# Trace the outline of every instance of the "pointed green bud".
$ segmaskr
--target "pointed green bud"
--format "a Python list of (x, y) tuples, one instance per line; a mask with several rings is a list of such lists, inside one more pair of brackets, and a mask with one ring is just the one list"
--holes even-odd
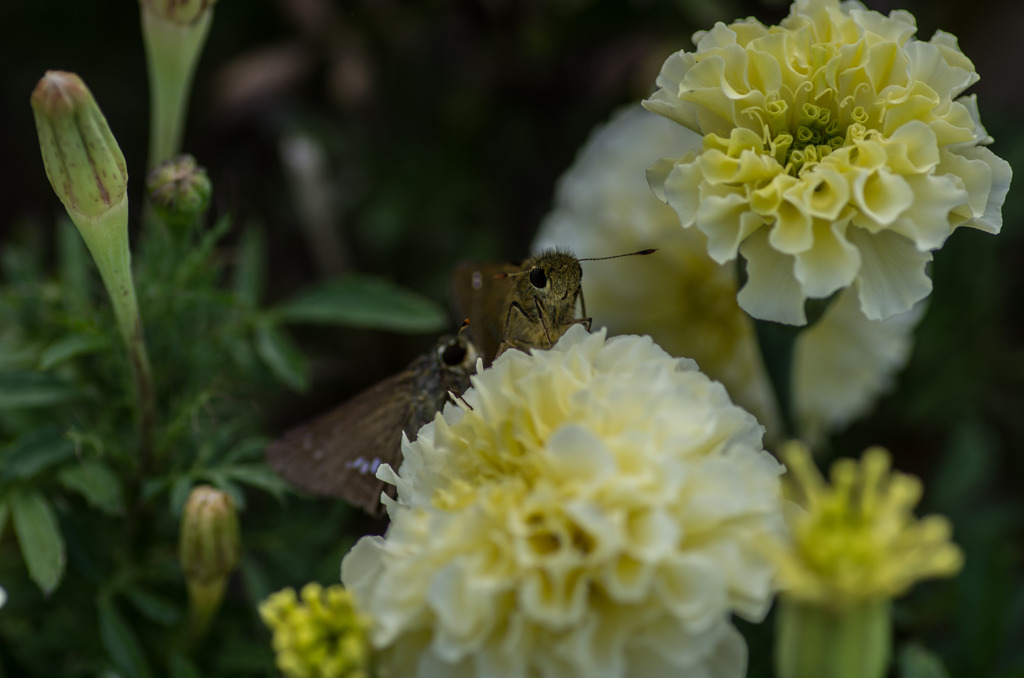
[(212, 185), (204, 168), (199, 166), (193, 156), (185, 154), (159, 164), (147, 177), (146, 187), (149, 198), (158, 216), (171, 225), (188, 225), (197, 219), (208, 209), (212, 192)]
[(239, 523), (234, 503), (229, 494), (207, 485), (200, 485), (193, 488), (184, 509), (180, 533), (179, 554), (181, 564), (187, 580), (204, 583), (227, 578), (237, 565), (240, 549)]
[(192, 24), (199, 20), (212, 10), (215, 0), (141, 0), (144, 7), (153, 14), (167, 22), (179, 25), (187, 25)]
[(120, 333), (129, 355), (136, 384), (140, 419), (140, 456), (143, 468), (147, 467), (154, 427), (155, 405), (152, 379), (132, 275), (128, 231), (127, 169), (123, 155), (103, 115), (84, 82), (76, 74), (49, 70), (33, 91), (30, 102), (35, 118), (45, 170), (52, 186), (84, 240), (96, 264), (111, 300)]
[(238, 562), (240, 551), (239, 523), (234, 503), (229, 495), (210, 486), (202, 485), (194, 487), (184, 507), (179, 542), (179, 559), (186, 578), (190, 606), (187, 633), (190, 641), (194, 643), (204, 636), (211, 620), (220, 606), (228, 579)]
[(92, 222), (113, 210), (126, 209), (128, 177), (125, 160), (104, 116), (84, 82), (74, 73), (49, 70), (37, 85), (31, 96), (31, 104), (35, 118), (45, 169), (52, 186), (72, 218), (81, 229), (81, 220)]

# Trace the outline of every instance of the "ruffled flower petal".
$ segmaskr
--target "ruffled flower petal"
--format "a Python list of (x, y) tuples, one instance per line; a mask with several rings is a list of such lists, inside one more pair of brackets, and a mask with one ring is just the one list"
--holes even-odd
[[(737, 304), (735, 264), (717, 265), (706, 253), (706, 241), (697, 229), (680, 229), (672, 209), (654, 196), (644, 181), (643, 172), (660, 154), (701, 145), (696, 134), (681, 139), (676, 124), (636, 106), (624, 109), (593, 133), (574, 164), (560, 179), (553, 210), (543, 221), (534, 246), (536, 251), (562, 245), (587, 256), (634, 251), (657, 244), (659, 252), (642, 260), (625, 259), (586, 264), (584, 282), (588, 312), (613, 333), (648, 333), (671, 354), (693, 357), (707, 375), (722, 382), (735, 402), (756, 415), (771, 436), (777, 421), (775, 406), (761, 363), (751, 321)], [(869, 321), (861, 311), (856, 289), (848, 288), (838, 294), (822, 318), (799, 336), (794, 355), (794, 405), (803, 438), (815, 441), (865, 415), (880, 395), (894, 385), (894, 376), (910, 356), (914, 329), (923, 314), (923, 307), (879, 321)], [(833, 242), (836, 253), (795, 259), (794, 273), (803, 285), (820, 285), (819, 291), (849, 286), (860, 267), (860, 250), (844, 238), (848, 225), (842, 220), (815, 220), (815, 227), (835, 232), (815, 237), (819, 247)], [(651, 574), (637, 562), (643, 557), (631, 549), (632, 556), (616, 564), (612, 578), (623, 590)], [(777, 198), (797, 180), (780, 175), (780, 189), (770, 189)], [(773, 199), (766, 188), (765, 205)]]
[[(906, 238), (924, 253), (940, 248), (956, 227), (967, 226), (997, 234), (1001, 227), (1001, 210), (1012, 175), (1008, 164), (983, 146), (992, 141), (980, 123), (975, 98), (961, 94), (979, 79), (971, 62), (960, 50), (953, 36), (939, 31), (927, 42), (917, 40), (914, 16), (898, 10), (883, 16), (854, 1), (796, 0), (787, 19), (770, 28), (750, 18), (694, 35), (695, 51), (670, 55), (645, 106), (704, 138), (700, 151), (658, 161), (650, 176), (655, 193), (675, 209), (684, 227), (695, 227), (706, 235), (709, 254), (721, 264), (743, 255), (752, 279), (773, 287), (756, 291), (749, 282), (739, 293), (740, 306), (757, 318), (787, 323), (806, 323), (804, 312), (793, 309), (809, 298), (824, 298), (844, 287), (857, 286), (863, 315), (879, 319), (908, 311), (927, 291), (920, 279), (922, 256), (908, 256), (901, 248)], [(881, 251), (894, 242), (900, 250), (889, 255)]]
[(624, 336), (609, 340), (575, 325), (549, 351), (507, 352), (475, 377), (461, 407), (449, 406), (411, 442), (404, 441), (398, 496), (388, 507), (392, 522), (386, 536), (362, 538), (342, 562), (342, 578), (369, 617), (382, 675), (455, 676), (601, 676), (699, 675), (711, 678), (740, 678), (745, 672), (746, 650), (729, 621), (731, 613), (759, 620), (771, 603), (773, 570), (760, 553), (763, 544), (782, 535), (781, 466), (761, 448), (761, 428), (752, 416), (731, 404), (723, 388), (698, 372), (692, 361), (671, 357), (646, 337)]

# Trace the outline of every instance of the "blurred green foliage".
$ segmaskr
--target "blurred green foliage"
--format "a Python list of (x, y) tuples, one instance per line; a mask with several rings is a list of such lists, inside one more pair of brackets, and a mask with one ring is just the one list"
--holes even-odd
[[(290, 495), (261, 462), (265, 440), (403, 366), (430, 343), (430, 333), (455, 326), (444, 318), (449, 271), (462, 258), (520, 259), (549, 204), (556, 181), (590, 131), (614, 109), (649, 94), (663, 58), (690, 43), (692, 31), (750, 14), (771, 23), (787, 13), (787, 3), (749, 0), (619, 0), (400, 2), (393, 0), (239, 2), (220, 0), (193, 96), (185, 147), (211, 172), (214, 217), (181, 239), (147, 222), (142, 195), (148, 105), (136, 2), (53, 1), (0, 6), (0, 122), (6, 132), (0, 195), (0, 583), (11, 597), (0, 613), (0, 675), (273, 675), (269, 636), (256, 617), (255, 603), (282, 586), (337, 581), (340, 557), (360, 534), (381, 529), (338, 503)], [(1024, 677), (1024, 496), (1024, 322), (1017, 299), (1024, 291), (1023, 201), (1012, 187), (1000, 236), (958, 231), (934, 258), (934, 292), (909, 365), (874, 414), (833, 440), (833, 455), (856, 455), (873, 443), (891, 449), (896, 467), (925, 480), (924, 511), (948, 515), (968, 560), (959, 578), (922, 585), (896, 606), (899, 655), (894, 675)], [(75, 70), (89, 83), (128, 159), (138, 291), (159, 397), (156, 471), (144, 479), (137, 474), (129, 368), (93, 265), (45, 181), (27, 99), (36, 81), (49, 67)], [(1016, 50), (1024, 9), (1012, 0), (869, 2), (871, 9), (913, 11), (925, 39), (937, 28), (955, 33), (983, 79), (973, 88), (997, 154), (1024, 168), (1024, 135), (1017, 124), (1024, 97)], [(243, 558), (209, 642), (191, 653), (177, 641), (186, 601), (175, 552), (178, 514), (192, 485), (205, 481), (231, 492), (241, 509)], [(295, 168), (283, 159), (285, 143), (299, 137), (311, 140), (325, 161), (314, 173), (325, 187), (327, 211), (311, 215), (295, 189)], [(750, 676), (770, 676), (770, 623), (741, 626), (750, 643)], [(333, 264), (317, 258), (325, 249), (341, 253)], [(327, 234), (309, 226), (319, 218), (332, 225)]]

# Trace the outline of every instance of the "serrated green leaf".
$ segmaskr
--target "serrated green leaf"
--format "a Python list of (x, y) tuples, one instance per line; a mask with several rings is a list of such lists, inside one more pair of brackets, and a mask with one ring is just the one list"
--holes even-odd
[(326, 324), (414, 333), (439, 331), (447, 323), (447, 313), (441, 305), (425, 297), (380, 278), (358, 275), (350, 275), (338, 280), (331, 281), (309, 288), (273, 310), (274, 317), (288, 322)]
[(58, 481), (67, 489), (83, 496), (91, 506), (109, 515), (120, 515), (124, 508), (124, 497), (120, 477), (103, 462), (88, 459), (80, 464), (65, 467), (57, 474)]
[(48, 500), (38, 490), (27, 488), (17, 488), (10, 493), (9, 501), (15, 531), (30, 577), (46, 595), (52, 593), (61, 581), (64, 572), (66, 555), (64, 540), (59, 528), (56, 516)]
[(21, 436), (5, 449), (0, 452), (0, 469), (0, 480), (5, 481), (30, 479), (45, 470), (73, 457), (75, 450), (73, 442), (65, 438), (54, 427), (46, 427)]
[(73, 333), (65, 336), (49, 345), (43, 352), (39, 359), (39, 369), (47, 370), (72, 358), (98, 351), (107, 346), (107, 342), (105, 338), (99, 335), (90, 333)]
[(308, 389), (309, 383), (308, 365), (306, 359), (292, 338), (282, 329), (269, 323), (263, 323), (256, 327), (255, 345), (257, 353), (278, 379), (284, 384), (296, 391), (303, 392)]
[(916, 644), (902, 646), (898, 658), (899, 674), (900, 678), (948, 678), (948, 673), (939, 657), (924, 647)]
[(257, 307), (263, 295), (265, 272), (265, 242), (262, 229), (250, 225), (243, 233), (237, 251), (237, 263), (234, 270), (233, 287), (237, 299), (243, 304), (251, 308)]
[(27, 371), (0, 373), (0, 410), (6, 410), (48, 406), (70, 401), (82, 397), (82, 392), (73, 385), (54, 375), (42, 372)]
[(110, 599), (104, 598), (98, 602), (98, 617), (100, 636), (105, 650), (117, 668), (128, 678), (145, 678), (151, 676), (140, 641), (132, 629), (125, 621)]

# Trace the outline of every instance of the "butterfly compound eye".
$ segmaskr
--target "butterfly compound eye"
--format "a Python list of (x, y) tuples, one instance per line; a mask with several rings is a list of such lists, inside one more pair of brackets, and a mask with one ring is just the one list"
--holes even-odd
[(539, 289), (543, 288), (547, 285), (548, 279), (543, 268), (536, 268), (531, 270), (529, 276), (530, 281), (533, 286)]
[(466, 348), (456, 342), (453, 342), (445, 347), (441, 354), (441, 358), (445, 365), (452, 366), (460, 365), (465, 358), (467, 353)]

